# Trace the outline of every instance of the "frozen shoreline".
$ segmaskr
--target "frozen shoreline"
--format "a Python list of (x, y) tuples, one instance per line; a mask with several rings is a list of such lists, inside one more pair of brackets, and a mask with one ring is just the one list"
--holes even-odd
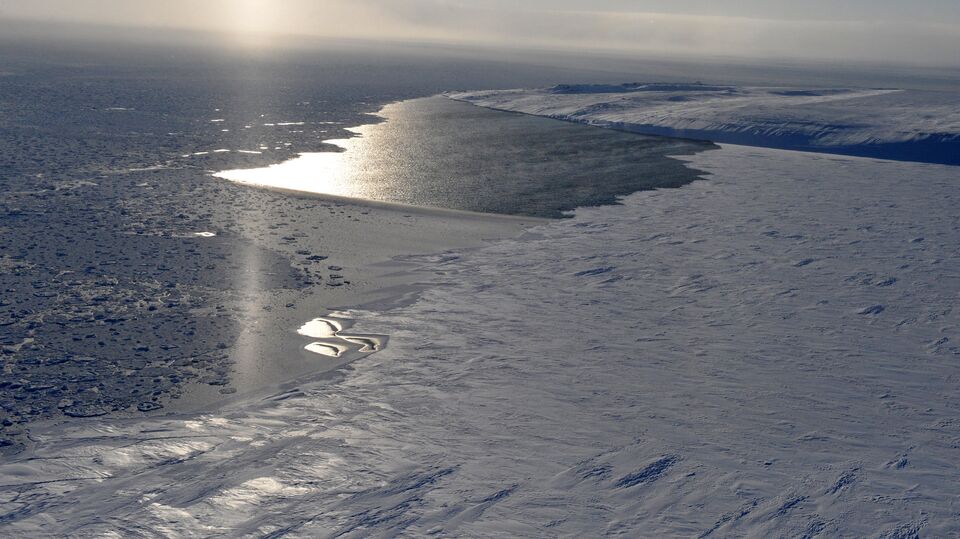
[(448, 97), (487, 108), (546, 117), (642, 134), (709, 140), (722, 143), (898, 160), (960, 165), (960, 111), (957, 107), (958, 92), (912, 90), (803, 87), (712, 86), (700, 84), (637, 83), (618, 85), (559, 85), (551, 88), (477, 91), (449, 93)]
[(499, 241), (481, 249), (410, 258), (429, 287), (419, 301), (383, 312), (355, 311), (352, 332), (389, 335), (389, 346), (327, 379), (305, 380), (272, 397), (233, 404), (215, 413), (81, 423), (37, 434), (39, 448), (0, 467), (5, 530), (79, 534), (260, 535), (281, 531), (292, 536), (459, 534), (484, 537), (635, 533), (708, 537), (731, 535), (950, 535), (958, 532), (953, 504), (957, 454), (957, 314), (953, 308), (960, 291), (956, 270), (955, 168), (726, 146), (685, 159), (713, 176), (680, 189), (640, 192), (625, 198), (624, 205), (579, 209), (574, 219), (541, 225), (516, 239)]

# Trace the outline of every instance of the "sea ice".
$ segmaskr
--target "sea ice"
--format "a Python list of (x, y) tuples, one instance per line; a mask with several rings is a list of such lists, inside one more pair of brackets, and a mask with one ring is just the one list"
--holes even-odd
[[(34, 433), (36, 449), (0, 464), (0, 531), (7, 534), (96, 535), (202, 535), (373, 536), (418, 535), (542, 537), (547, 536), (951, 536), (960, 533), (954, 500), (960, 477), (960, 422), (956, 421), (960, 277), (951, 263), (958, 253), (956, 168), (726, 145), (685, 159), (711, 176), (682, 188), (641, 192), (625, 198), (622, 205), (579, 209), (573, 219), (544, 224), (520, 238), (420, 259), (428, 288), (419, 301), (382, 312), (352, 311), (350, 332), (390, 334), (390, 347), (358, 359), (335, 379), (305, 379), (272, 397), (237, 402), (212, 416), (191, 414), (125, 419), (95, 418)], [(880, 304), (869, 316), (857, 312)]]
[(537, 115), (648, 134), (697, 138), (726, 143), (826, 152), (960, 165), (960, 95), (956, 92), (886, 89), (717, 86), (694, 84), (634, 84), (620, 85), (561, 85), (550, 88), (482, 91), (451, 93), (449, 97), (489, 108)]

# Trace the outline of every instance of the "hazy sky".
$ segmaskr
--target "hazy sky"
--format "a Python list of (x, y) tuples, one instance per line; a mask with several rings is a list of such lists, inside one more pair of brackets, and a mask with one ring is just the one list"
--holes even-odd
[(513, 46), (556, 47), (583, 50), (617, 50), (650, 53), (886, 61), (960, 65), (960, 0), (470, 0), (0, 0), (0, 17), (211, 30), (247, 46), (268, 43), (275, 35), (292, 34), (373, 39), (433, 40)]

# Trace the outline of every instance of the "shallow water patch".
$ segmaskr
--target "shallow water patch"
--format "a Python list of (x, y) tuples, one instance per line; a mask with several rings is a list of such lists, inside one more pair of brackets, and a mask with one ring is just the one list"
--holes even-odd
[(558, 218), (576, 207), (617, 203), (618, 197), (646, 189), (682, 186), (698, 178), (700, 174), (672, 156), (691, 154), (716, 147), (708, 142), (638, 135), (531, 116), (490, 110), (438, 96), (400, 102), (384, 107), (380, 113), (387, 121), (350, 129), (357, 137), (324, 141), (336, 151), (304, 153), (288, 161), (266, 167), (221, 171), (214, 176), (240, 183), (353, 198), (478, 212)]

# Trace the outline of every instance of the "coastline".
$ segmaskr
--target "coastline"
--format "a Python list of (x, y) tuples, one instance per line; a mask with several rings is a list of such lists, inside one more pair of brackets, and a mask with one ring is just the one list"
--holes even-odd
[[(668, 49), (678, 43), (639, 13), (631, 32), (609, 33), (616, 12), (591, 7), (453, 6), (427, 16), (414, 4), (381, 10), (244, 3), (201, 20), (196, 9), (138, 15), (226, 29), (217, 35), (133, 26), (136, 9), (112, 10), (111, 26), (85, 26), (61, 8), (56, 26), (28, 24), (0, 55), (0, 138), (5, 144), (0, 221), (0, 537), (700, 537), (960, 537), (957, 489), (960, 474), (960, 194), (960, 66), (896, 64), (896, 56), (926, 63), (949, 38), (949, 14), (901, 13), (877, 5), (845, 11), (841, 21), (805, 21), (798, 10), (739, 5), (681, 56), (600, 50), (618, 39)], [(482, 37), (485, 31), (502, 46), (388, 40), (391, 34)], [(818, 45), (788, 50), (794, 59), (723, 57), (733, 42), (765, 57), (798, 36)], [(339, 21), (344, 39), (270, 38), (286, 24), (320, 32)], [(549, 34), (575, 46), (553, 51), (530, 44)], [(721, 33), (752, 17), (769, 31)], [(875, 37), (877, 63), (857, 60)], [(691, 8), (691, 17), (726, 15), (714, 9)]]
[[(430, 264), (449, 250), (468, 251), (493, 241), (517, 237), (531, 227), (558, 220), (554, 218), (471, 211), (347, 196), (290, 187), (290, 175), (273, 185), (269, 173), (262, 182), (239, 179), (231, 173), (265, 172), (272, 167), (281, 167), (304, 156), (319, 154), (302, 153), (299, 157), (267, 167), (209, 173), (206, 178), (264, 194), (296, 209), (276, 212), (297, 230), (283, 239), (297, 238), (296, 244), (263, 232), (274, 226), (267, 212), (257, 212), (237, 221), (239, 233), (269, 251), (280, 253), (296, 262), (306, 253), (318, 253), (337, 261), (336, 272), (347, 268), (352, 274), (350, 280), (332, 287), (328, 280), (294, 294), (255, 301), (238, 307), (249, 316), (242, 333), (228, 353), (234, 367), (231, 383), (237, 393), (229, 398), (218, 394), (218, 390), (200, 383), (187, 386), (182, 397), (167, 405), (171, 411), (197, 410), (213, 404), (279, 389), (301, 377), (324, 376), (365, 355), (351, 351), (339, 358), (319, 358), (303, 349), (308, 342), (292, 336), (294, 329), (308, 320), (337, 311), (380, 311), (410, 304), (431, 285)], [(640, 184), (633, 190), (644, 190), (652, 187), (678, 187), (700, 176), (679, 157), (717, 148), (713, 144), (701, 141), (680, 141), (682, 146), (673, 148), (679, 155), (650, 155), (649, 166), (656, 168), (663, 161), (683, 171), (684, 178), (673, 178), (669, 168), (657, 169), (664, 177), (650, 180), (650, 186)], [(395, 117), (405, 103), (421, 104), (430, 99), (457, 101), (444, 94), (388, 104), (375, 114), (379, 122), (348, 128), (358, 136), (347, 140), (355, 145), (384, 143), (382, 130), (392, 122), (410, 122), (409, 117)], [(336, 223), (323, 224), (336, 232), (324, 235), (310, 220), (310, 209), (301, 205), (315, 203), (332, 210)], [(329, 153), (337, 158), (356, 158), (351, 152), (365, 153), (362, 146)], [(323, 174), (319, 171), (299, 170), (297, 175)], [(593, 127), (584, 128), (606, 136), (610, 132)], [(555, 122), (563, 129), (570, 129), (565, 122)], [(365, 141), (363, 137), (373, 137), (374, 142)]]
[[(30, 309), (25, 316), (13, 313), (11, 334), (3, 343), (12, 357), (7, 364), (20, 383), (10, 390), (31, 400), (11, 413), (4, 452), (18, 452), (34, 425), (61, 424), (92, 417), (130, 418), (209, 410), (242, 397), (267, 394), (288, 382), (331, 372), (359, 357), (352, 349), (331, 358), (304, 350), (311, 343), (295, 332), (305, 322), (341, 309), (377, 311), (410, 304), (437, 276), (419, 269), (450, 250), (462, 251), (518, 235), (578, 207), (618, 203), (618, 197), (638, 190), (685, 185), (700, 175), (676, 157), (712, 148), (713, 144), (660, 140), (533, 118), (515, 123), (516, 115), (495, 113), (439, 96), (413, 100), (404, 117), (404, 100), (383, 107), (401, 113), (392, 133), (383, 133), (391, 118), (375, 113), (379, 121), (361, 126), (373, 131), (365, 149), (385, 149), (366, 168), (387, 167), (371, 184), (384, 180), (389, 190), (378, 201), (232, 181), (193, 167), (129, 167), (73, 184), (15, 194), (9, 205), (17, 234), (0, 237), (15, 245), (31, 245), (34, 232), (58, 227), (91, 232), (57, 239), (47, 249), (29, 254), (30, 264), (14, 263), (9, 285), (21, 293), (13, 301)], [(427, 198), (389, 196), (429, 155), (456, 155), (466, 149), (482, 153), (465, 160), (446, 160), (427, 177), (417, 177)], [(461, 123), (447, 121), (440, 132), (432, 132), (431, 106), (456, 119), (466, 110), (472, 126), (479, 117), (486, 123), (478, 139), (460, 137)], [(408, 148), (412, 132), (441, 147), (427, 145), (407, 154), (405, 168), (390, 168), (391, 148)], [(463, 185), (455, 182), (440, 197), (430, 198), (432, 190), (458, 172), (473, 179)], [(535, 135), (530, 147), (505, 143), (502, 127), (512, 128), (511, 136)], [(543, 182), (549, 178), (566, 178), (569, 173), (579, 178), (554, 194)], [(601, 171), (606, 181), (602, 191), (583, 197)], [(485, 193), (490, 175), (511, 179)], [(58, 203), (56, 217), (46, 217), (45, 206)], [(554, 157), (557, 151), (574, 153), (568, 163)], [(533, 215), (509, 215), (530, 205)], [(431, 207), (450, 204), (447, 208), (482, 208), (482, 212)], [(71, 334), (57, 330), (65, 323), (76, 329)], [(58, 370), (41, 367), (48, 361), (62, 366)], [(559, 168), (538, 168), (557, 161)], [(403, 122), (419, 122), (415, 131)], [(414, 205), (383, 200), (416, 201)]]

